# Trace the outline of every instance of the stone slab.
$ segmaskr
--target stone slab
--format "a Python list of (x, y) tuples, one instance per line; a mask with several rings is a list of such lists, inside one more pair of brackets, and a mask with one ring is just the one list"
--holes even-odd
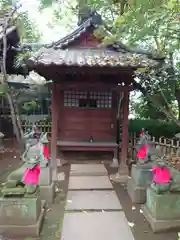
[(88, 210), (103, 210), (107, 209), (112, 210), (121, 210), (122, 208), (120, 203), (118, 199), (114, 190), (112, 191), (98, 191), (94, 190), (96, 191), (69, 191), (67, 197), (67, 201), (66, 210), (83, 210), (81, 209)]
[(103, 164), (72, 164), (70, 170), (70, 175), (73, 176), (103, 176), (108, 174), (106, 169)]
[(128, 178), (127, 187), (127, 191), (130, 198), (132, 202), (133, 203), (138, 204), (142, 204), (146, 202), (146, 188), (141, 187), (137, 186), (135, 182), (132, 178)]
[(72, 240), (76, 239), (81, 240), (107, 240), (111, 239), (116, 240), (124, 239), (129, 240), (134, 240), (133, 234), (132, 233), (128, 225), (128, 223), (124, 213), (122, 212), (89, 212), (87, 213), (66, 213), (64, 217), (64, 219), (62, 231), (61, 240)]
[(108, 176), (70, 176), (68, 189), (70, 190), (91, 189), (113, 189), (113, 187), (110, 181)]
[(150, 213), (146, 205), (144, 205), (143, 207), (142, 205), (143, 214), (145, 218), (150, 225), (154, 233), (165, 232), (171, 231), (174, 230), (178, 230), (180, 227), (180, 219), (172, 220), (173, 219), (167, 220), (156, 220)]

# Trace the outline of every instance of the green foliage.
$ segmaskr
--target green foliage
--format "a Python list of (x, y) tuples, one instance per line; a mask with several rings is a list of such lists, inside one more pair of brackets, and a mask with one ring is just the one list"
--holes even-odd
[[(20, 35), (22, 41), (23, 39), (23, 42), (35, 42), (39, 40), (41, 35), (35, 23), (29, 19), (28, 14), (28, 13), (24, 11), (23, 12), (21, 8), (17, 10), (13, 16), (12, 21), (12, 23), (16, 25), (18, 28)], [(10, 12), (12, 9), (12, 1), (10, 0), (1, 0), (0, 5), (0, 11), (6, 12)], [(18, 1), (16, 1), (14, 2), (18, 4)]]
[(36, 109), (40, 107), (37, 103), (38, 102), (32, 101), (28, 102), (25, 102), (22, 107), (22, 108), (26, 113), (30, 113), (29, 112)]
[(14, 16), (15, 19), (15, 23), (19, 30), (20, 35), (21, 39), (24, 43), (27, 42), (36, 42), (40, 40), (41, 35), (35, 23), (30, 20), (27, 12), (20, 12), (22, 13), (17, 13), (17, 16)]
[(4, 96), (8, 93), (9, 89), (8, 84), (6, 84), (0, 83), (0, 96)]
[[(130, 108), (133, 115), (135, 115), (136, 118), (145, 119), (153, 119), (164, 120), (168, 120), (167, 116), (161, 111), (159, 110), (153, 105), (150, 102), (145, 96), (141, 95), (139, 98), (131, 100)], [(171, 110), (176, 117), (178, 116), (178, 112), (177, 107), (173, 101), (172, 102), (172, 97), (167, 95), (168, 103)], [(158, 99), (159, 103), (165, 110), (167, 107), (164, 100), (161, 95), (162, 94), (156, 95), (158, 94), (154, 94), (154, 98)]]
[(150, 120), (132, 119), (134, 120), (129, 120), (129, 132), (139, 134), (144, 127), (149, 133), (149, 134), (155, 137), (162, 137), (173, 138), (175, 134), (179, 132), (179, 127), (178, 127), (172, 122), (163, 121), (159, 120)]

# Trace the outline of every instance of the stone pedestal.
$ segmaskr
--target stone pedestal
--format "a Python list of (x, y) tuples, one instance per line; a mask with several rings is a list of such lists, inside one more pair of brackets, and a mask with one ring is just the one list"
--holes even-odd
[(146, 219), (149, 223), (153, 231), (154, 232), (158, 232), (167, 231), (175, 229), (180, 228), (180, 193), (173, 193), (169, 192), (162, 194), (158, 194), (150, 187), (148, 187), (147, 192), (147, 200), (146, 205), (143, 206), (143, 213)]
[(44, 216), (44, 202), (40, 200), (40, 198), (39, 197), (29, 198), (17, 198), (13, 197), (11, 198), (0, 198), (0, 235), (2, 235), (12, 237), (35, 237), (39, 236), (42, 223)]
[(110, 177), (111, 180), (117, 183), (124, 184), (128, 183), (127, 182), (128, 176), (128, 169), (127, 165), (123, 162), (124, 163), (120, 163), (120, 166), (117, 173), (115, 174), (111, 174)]
[(55, 194), (55, 184), (56, 183), (52, 182), (52, 172), (51, 167), (46, 167), (48, 168), (41, 168), (39, 182), (40, 191), (40, 195), (41, 199), (46, 201), (48, 203), (52, 203), (54, 202)]
[(127, 189), (129, 195), (133, 203), (141, 204), (146, 202), (146, 190), (148, 186), (148, 185), (152, 180), (153, 176), (152, 169), (152, 164), (146, 164), (144, 165), (132, 165), (131, 176), (131, 178), (128, 178)]
[(119, 163), (117, 158), (113, 158), (112, 163), (111, 162), (110, 167), (114, 168), (118, 168), (119, 167)]

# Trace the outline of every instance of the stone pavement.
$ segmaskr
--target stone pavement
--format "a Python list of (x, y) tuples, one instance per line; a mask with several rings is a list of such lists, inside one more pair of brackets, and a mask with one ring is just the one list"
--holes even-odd
[(134, 240), (134, 238), (120, 203), (118, 199), (111, 183), (107, 175), (107, 171), (103, 164), (72, 164), (71, 167), (69, 183), (68, 190), (67, 201), (62, 230), (61, 240), (72, 240), (76, 239), (81, 240), (107, 240), (111, 239), (116, 240), (120, 240), (124, 239), (129, 240)]

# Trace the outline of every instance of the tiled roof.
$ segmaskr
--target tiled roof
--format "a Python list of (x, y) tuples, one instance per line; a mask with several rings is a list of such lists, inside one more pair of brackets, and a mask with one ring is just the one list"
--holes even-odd
[(33, 56), (29, 60), (33, 65), (37, 65), (41, 64), (46, 65), (71, 66), (86, 66), (91, 67), (96, 66), (103, 67), (107, 66), (112, 67), (132, 67), (134, 68), (151, 66), (155, 66), (159, 63), (157, 61), (149, 59), (145, 55), (139, 54), (125, 53), (107, 50), (108, 49), (76, 49), (62, 50), (60, 49), (56, 50), (52, 48), (42, 48)]
[(45, 46), (48, 48), (61, 49), (66, 47), (72, 42), (81, 36), (82, 33), (86, 32), (89, 27), (93, 26), (95, 27), (101, 23), (101, 17), (97, 14), (95, 13), (90, 17), (75, 30), (69, 34), (65, 37), (61, 39), (60, 40), (47, 45)]
[(112, 51), (107, 48), (98, 48), (94, 49), (90, 48), (72, 49), (68, 49), (69, 44), (80, 37), (82, 33), (86, 32), (95, 28), (99, 25), (102, 24), (102, 20), (100, 16), (95, 12), (93, 12), (88, 19), (84, 22), (74, 31), (70, 34), (56, 42), (54, 42), (51, 44), (47, 45), (39, 50), (34, 56), (29, 59), (28, 64), (34, 67), (39, 64), (47, 65), (70, 66), (80, 66), (78, 67), (85, 66), (92, 67), (94, 66), (103, 67), (107, 66), (112, 67), (130, 67), (134, 68), (151, 66), (155, 66), (159, 63), (157, 61), (150, 59), (145, 55), (141, 54), (132, 53), (118, 46), (118, 48), (113, 46)]

